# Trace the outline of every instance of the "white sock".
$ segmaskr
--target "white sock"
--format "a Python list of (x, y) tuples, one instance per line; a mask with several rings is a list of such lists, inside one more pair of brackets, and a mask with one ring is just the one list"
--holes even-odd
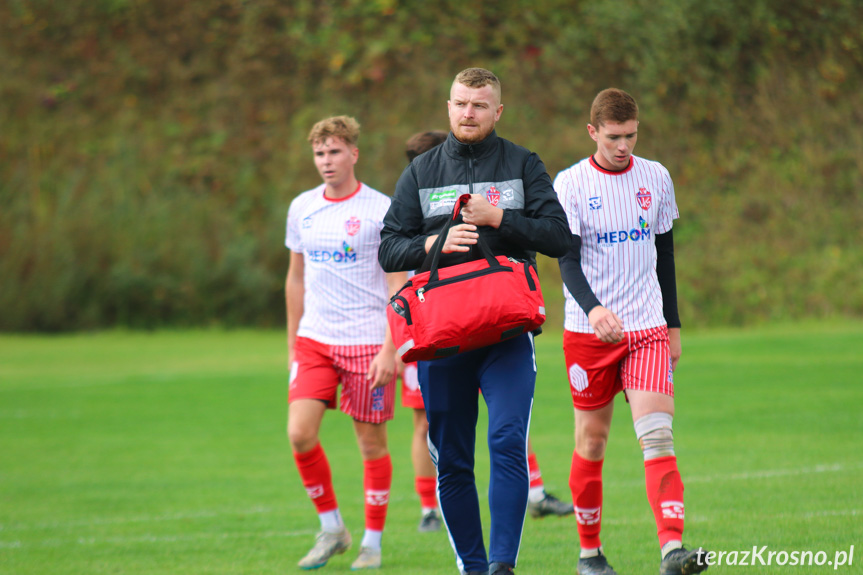
[(345, 527), (344, 523), (338, 509), (322, 513), (319, 514), (322, 530), (327, 532), (336, 533), (342, 531)]
[(580, 554), (580, 558), (589, 558), (598, 556), (602, 550), (601, 546), (597, 548), (581, 549)]
[(679, 549), (683, 547), (682, 542), (675, 540), (671, 540), (666, 543), (661, 549), (661, 555), (663, 560), (666, 557), (668, 553), (676, 549)]
[(362, 541), (361, 546), (373, 549), (381, 549), (382, 535), (382, 531), (378, 531), (366, 529)]
[(421, 512), (423, 517), (431, 513), (436, 512), (437, 508), (435, 508), (421, 507)]
[(538, 487), (534, 487), (529, 489), (528, 500), (532, 503), (537, 503), (543, 500), (546, 496), (544, 486), (540, 486)]

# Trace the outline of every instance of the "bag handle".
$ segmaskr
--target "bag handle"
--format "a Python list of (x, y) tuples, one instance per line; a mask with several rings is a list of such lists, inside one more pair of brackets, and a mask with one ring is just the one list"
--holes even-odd
[[(471, 196), (470, 194), (462, 194), (457, 199), (453, 211), (452, 217), (448, 219), (441, 231), (429, 254), (431, 260), (429, 282), (438, 280), (438, 274), (439, 262), (446, 239), (450, 229), (459, 218), (462, 207), (467, 204)], [(478, 235), (478, 240), (477, 244), (483, 256), (491, 267), (502, 265), (497, 260), (477, 229)], [(421, 269), (425, 269), (425, 261)]]

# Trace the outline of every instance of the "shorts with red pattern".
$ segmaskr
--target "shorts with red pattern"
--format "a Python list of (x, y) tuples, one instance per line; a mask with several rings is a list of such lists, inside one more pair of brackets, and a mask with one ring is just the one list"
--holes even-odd
[[(371, 361), (381, 349), (381, 345), (354, 345), (344, 346), (324, 344), (308, 338), (298, 337), (294, 345), (289, 388), (288, 402), (304, 399), (317, 399), (325, 402), (328, 408), (335, 409), (339, 402), (341, 411), (359, 421), (369, 423), (381, 423), (392, 419), (394, 414), (395, 394), (395, 375), (391, 382), (382, 387), (371, 389), (371, 383), (366, 378)], [(341, 391), (338, 403), (336, 393), (340, 383)]]
[(424, 405), (421, 391), (419, 387), (417, 366), (416, 362), (405, 364), (402, 379), (402, 384), (401, 388), (402, 394), (402, 406), (417, 409), (424, 409)]
[(565, 331), (563, 341), (564, 353), (574, 408), (581, 410), (594, 410), (603, 407), (612, 401), (617, 393), (623, 390), (636, 390), (662, 393), (673, 397), (674, 393), (667, 326), (625, 333), (625, 339), (617, 344), (609, 344), (602, 342), (593, 334)]

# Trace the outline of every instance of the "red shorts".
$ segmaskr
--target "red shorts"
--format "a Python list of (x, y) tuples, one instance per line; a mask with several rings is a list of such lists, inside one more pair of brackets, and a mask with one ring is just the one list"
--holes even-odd
[(593, 334), (565, 331), (563, 341), (564, 351), (574, 408), (581, 410), (594, 410), (603, 407), (612, 401), (618, 392), (629, 389), (662, 393), (673, 397), (674, 393), (667, 326), (665, 326), (627, 333), (624, 340), (616, 344), (603, 343)]
[(416, 362), (405, 364), (402, 379), (402, 384), (401, 388), (402, 394), (402, 406), (417, 409), (424, 409), (424, 404), (418, 381), (418, 372)]
[(381, 345), (361, 345), (343, 346), (327, 345), (308, 338), (298, 337), (294, 346), (289, 387), (288, 403), (301, 399), (318, 399), (326, 402), (328, 408), (333, 409), (337, 406), (336, 388), (341, 384), (340, 404), (342, 412), (361, 422), (381, 423), (392, 419), (394, 414), (395, 394), (395, 380), (383, 387), (372, 390), (370, 382), (366, 378), (371, 361), (380, 350)]

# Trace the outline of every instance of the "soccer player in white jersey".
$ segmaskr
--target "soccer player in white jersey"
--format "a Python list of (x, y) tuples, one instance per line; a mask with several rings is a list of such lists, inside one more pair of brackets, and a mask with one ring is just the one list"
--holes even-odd
[(636, 435), (643, 451), (647, 496), (656, 522), (661, 553), (660, 571), (661, 575), (689, 575), (707, 569), (702, 549), (688, 550), (682, 546), (684, 516), (683, 487), (674, 452), (671, 420), (674, 414), (673, 372), (681, 355), (680, 324), (677, 307), (672, 228), (673, 221), (678, 215), (671, 176), (661, 164), (632, 155), (637, 140), (638, 108), (634, 99), (625, 92), (614, 88), (601, 91), (593, 101), (588, 132), (597, 145), (596, 153), (558, 174), (553, 184), (569, 220), (574, 242), (570, 253), (559, 259), (566, 290), (564, 351), (575, 412), (575, 442), (570, 479), (581, 549), (577, 570), (580, 575), (616, 575), (604, 556), (599, 535), (602, 515), (602, 468), (616, 394), (623, 390), (631, 408)]
[(302, 482), (319, 514), (321, 529), (313, 548), (298, 563), (302, 569), (319, 569), (335, 554), (343, 553), (352, 545), (350, 535), (340, 515), (332, 483), (330, 466), (319, 440), (319, 431), (326, 408), (339, 408), (354, 420), (354, 428), (364, 465), (365, 531), (359, 555), (351, 569), (378, 568), (381, 564), (381, 543), (392, 477), (392, 466), (386, 440), (386, 422), (394, 417), (396, 354), (387, 326), (385, 308), (390, 295), (406, 282), (406, 273), (386, 274), (376, 261), (383, 219), (390, 205), (390, 198), (357, 181), (355, 174), (358, 152), (359, 125), (352, 117), (340, 116), (318, 121), (309, 134), (315, 163), (324, 183), (299, 195), (290, 205), (287, 221), (286, 246), (292, 251), (286, 283), (288, 358), (290, 369), (288, 435)]

